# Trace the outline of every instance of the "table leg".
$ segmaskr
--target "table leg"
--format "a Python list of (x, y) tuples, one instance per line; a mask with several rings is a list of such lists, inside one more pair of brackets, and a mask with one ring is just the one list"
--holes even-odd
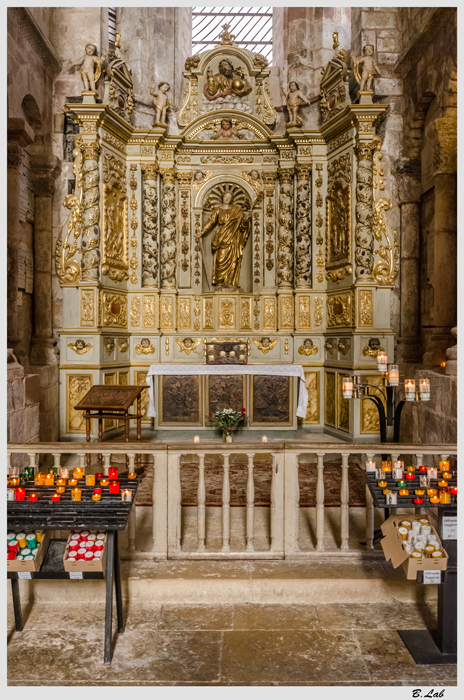
[(123, 633), (125, 629), (124, 624), (123, 613), (122, 596), (119, 553), (118, 536), (118, 532), (114, 530), (114, 571), (115, 581), (116, 601), (117, 611), (118, 629), (118, 633)]
[(113, 599), (113, 582), (114, 560), (114, 531), (108, 531), (107, 546), (106, 579), (106, 598), (105, 621), (104, 663), (111, 663), (112, 654), (111, 653), (112, 629)]
[(18, 579), (11, 579), (12, 592), (13, 600), (14, 611), (15, 623), (15, 629), (20, 632), (23, 631), (23, 624), (21, 612), (20, 596), (19, 589), (19, 583)]
[[(129, 442), (130, 423), (129, 422), (129, 413), (126, 411), (124, 415), (125, 429), (125, 443)], [(126, 453), (126, 468), (128, 465), (128, 457)]]
[[(103, 434), (102, 425), (102, 420), (100, 417), (98, 420), (98, 441), (102, 443), (102, 432)], [(98, 453), (98, 460), (101, 465), (103, 458), (102, 453)]]
[[(137, 440), (140, 441), (141, 439), (141, 418), (137, 418)], [(139, 396), (137, 400), (137, 413), (140, 417), (142, 408), (141, 403), (141, 397)], [(139, 469), (141, 466), (141, 453), (139, 453), (138, 456), (137, 462)]]

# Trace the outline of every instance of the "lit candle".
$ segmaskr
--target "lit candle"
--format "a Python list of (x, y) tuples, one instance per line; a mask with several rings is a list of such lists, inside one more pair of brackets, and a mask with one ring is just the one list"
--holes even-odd
[(382, 471), (385, 472), (390, 472), (391, 470), (391, 463), (387, 461), (382, 461)]
[(23, 488), (16, 488), (15, 491), (15, 501), (24, 501), (25, 499), (25, 489)]
[(38, 494), (36, 493), (31, 493), (28, 497), (28, 501), (37, 501), (38, 499)]
[(104, 478), (104, 473), (97, 472), (99, 473), (95, 473), (95, 478), (98, 479)]
[(61, 495), (57, 493), (51, 495), (51, 501), (53, 502), (57, 502), (61, 500)]
[(195, 435), (193, 439), (194, 443), (199, 443), (200, 441), (200, 436), (196, 435)]
[(392, 475), (394, 479), (401, 479), (403, 475), (403, 466), (404, 466), (403, 462), (399, 461), (395, 461), (393, 465)]
[(83, 478), (83, 468), (81, 467), (75, 467), (73, 470), (73, 478), (75, 479), (79, 479)]
[(375, 472), (376, 468), (376, 464), (374, 461), (370, 460), (366, 461), (366, 472)]
[(397, 486), (401, 488), (401, 487), (405, 487), (407, 486), (407, 482), (403, 481), (405, 480), (401, 480), (397, 482)]
[(268, 441), (268, 437), (264, 435), (262, 437), (262, 441), (263, 443), (267, 443)]
[(109, 485), (109, 480), (105, 478), (100, 480), (100, 486), (104, 487)]
[(136, 479), (137, 477), (137, 476), (136, 472), (129, 472), (128, 474), (128, 478), (131, 479)]
[(389, 365), (388, 374), (389, 385), (392, 386), (398, 386), (399, 384), (399, 370), (398, 365), (394, 364), (390, 364), (392, 365)]
[(424, 472), (428, 471), (428, 467), (423, 465), (419, 466), (419, 472)]
[(68, 485), (72, 487), (73, 487), (77, 486), (78, 480), (73, 478), (68, 480)]
[(378, 351), (377, 360), (378, 366), (378, 370), (382, 372), (386, 372), (387, 370), (388, 354), (384, 351)]
[(94, 493), (92, 496), (92, 500), (96, 502), (97, 501), (101, 501), (101, 494), (99, 493)]
[(414, 472), (416, 469), (416, 467), (414, 465), (410, 465), (406, 467), (406, 471), (410, 472)]
[(62, 479), (68, 479), (69, 477), (69, 469), (66, 467), (60, 467), (59, 470), (59, 474)]
[(414, 401), (415, 399), (415, 380), (411, 379), (407, 379), (404, 384), (405, 388), (405, 397), (406, 401)]
[(408, 496), (409, 494), (409, 490), (404, 488), (400, 488), (399, 493), (400, 496)]
[(448, 486), (448, 482), (444, 480), (440, 480), (442, 481), (438, 481), (438, 486), (443, 488)]
[(405, 474), (405, 478), (408, 480), (411, 480), (415, 478), (415, 474), (411, 472), (409, 472)]
[(423, 502), (423, 498), (421, 497), (414, 497), (413, 501), (415, 505), (416, 504), (422, 504)]
[(430, 488), (428, 489), (427, 490), (427, 495), (429, 496), (433, 496), (437, 495), (437, 489)]
[(442, 476), (443, 479), (448, 480), (452, 479), (452, 473), (450, 472), (443, 472), (441, 476)]
[(430, 379), (426, 378), (421, 378), (423, 379), (419, 379), (420, 400), (425, 401), (431, 400), (430, 399)]
[(10, 478), (10, 485), (13, 486), (19, 486), (20, 482), (20, 481), (19, 477), (12, 477), (14, 478)]
[(71, 496), (73, 501), (81, 501), (82, 491), (80, 488), (73, 488), (71, 492)]
[(383, 488), (385, 488), (388, 484), (388, 482), (386, 481), (378, 481), (378, 487)]
[(132, 490), (128, 489), (123, 489), (121, 492), (121, 500), (127, 502), (131, 502), (132, 500)]
[(415, 491), (415, 495), (421, 496), (425, 495), (425, 490), (421, 489), (416, 489)]
[(89, 486), (95, 486), (95, 475), (86, 475), (85, 480), (86, 478), (86, 485)]
[(8, 489), (7, 490), (7, 500), (10, 501), (14, 501), (15, 499), (15, 493), (14, 489), (10, 489), (12, 488)]
[(118, 477), (118, 468), (116, 467), (110, 467), (108, 471), (108, 478), (111, 479), (117, 479)]
[(440, 503), (443, 504), (450, 504), (450, 494), (448, 490), (443, 490), (441, 491), (440, 492)]
[(120, 486), (119, 481), (110, 481), (109, 484), (109, 490), (110, 494), (118, 494), (120, 491)]
[(103, 490), (103, 489), (99, 487), (95, 487), (97, 488), (94, 488), (94, 494), (101, 494)]
[(441, 471), (448, 471), (449, 469), (449, 460), (441, 460), (439, 463), (439, 467)]
[(433, 495), (435, 496), (430, 496), (430, 503), (435, 504), (436, 504), (440, 503), (440, 497), (437, 495)]
[(50, 485), (54, 485), (54, 474), (50, 473), (45, 476), (45, 485), (50, 486)]
[(347, 399), (351, 399), (353, 395), (353, 381), (352, 377), (344, 377), (343, 380), (343, 398)]
[(438, 475), (438, 470), (435, 468), (428, 468), (427, 472), (428, 474), (428, 478), (431, 479), (437, 479)]
[(66, 484), (66, 480), (63, 478), (58, 478), (56, 482), (56, 485), (59, 486), (65, 486)]
[(457, 493), (457, 487), (451, 487), (449, 490), (451, 494), (455, 495), (456, 497)]

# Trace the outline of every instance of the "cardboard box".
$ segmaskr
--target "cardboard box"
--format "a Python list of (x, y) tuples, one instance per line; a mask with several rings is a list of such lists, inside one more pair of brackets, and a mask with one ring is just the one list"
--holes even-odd
[(107, 545), (107, 539), (105, 539), (102, 557), (99, 559), (91, 561), (79, 560), (74, 562), (71, 560), (67, 559), (70, 539), (72, 533), (70, 533), (66, 546), (63, 560), (65, 571), (72, 572), (95, 572), (106, 573)]
[(443, 556), (439, 559), (426, 558), (416, 559), (409, 557), (403, 546), (403, 541), (398, 531), (401, 521), (406, 520), (412, 521), (422, 519), (427, 516), (421, 515), (406, 515), (392, 515), (382, 524), (381, 529), (384, 536), (381, 541), (381, 545), (387, 561), (391, 560), (393, 567), (396, 568), (401, 564), (406, 574), (406, 578), (412, 580), (416, 580), (418, 571), (443, 571), (447, 569), (449, 557), (443, 548), (438, 534), (432, 524), (431, 529), (432, 533), (436, 535), (440, 544), (440, 549)]
[(42, 541), (38, 545), (38, 552), (34, 560), (30, 561), (12, 560), (7, 560), (7, 571), (24, 572), (34, 572), (39, 571), (45, 558), (51, 538), (51, 531), (44, 531)]

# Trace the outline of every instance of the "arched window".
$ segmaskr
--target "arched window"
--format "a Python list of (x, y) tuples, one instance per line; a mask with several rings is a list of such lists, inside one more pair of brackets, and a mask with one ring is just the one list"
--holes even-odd
[(272, 63), (272, 27), (273, 7), (239, 7), (235, 8), (221, 7), (193, 7), (192, 12), (192, 47), (194, 55), (221, 44), (219, 37), (222, 31), (222, 27), (225, 23), (230, 25), (229, 32), (235, 36), (234, 43), (238, 46), (263, 55)]

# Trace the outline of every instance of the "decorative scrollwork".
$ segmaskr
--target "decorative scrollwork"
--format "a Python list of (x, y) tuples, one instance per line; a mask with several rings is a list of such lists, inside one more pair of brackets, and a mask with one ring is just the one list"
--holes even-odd
[(380, 152), (380, 141), (379, 142), (373, 158), (373, 188), (374, 206), (373, 227), (374, 237), (380, 246), (373, 253), (382, 259), (376, 262), (373, 267), (373, 277), (379, 285), (386, 286), (392, 286), (397, 278), (399, 267), (399, 248), (397, 236), (395, 232), (391, 227), (387, 218), (386, 212), (392, 209), (392, 202), (388, 198), (379, 196), (384, 187), (382, 178), (383, 172), (380, 162), (383, 156)]

